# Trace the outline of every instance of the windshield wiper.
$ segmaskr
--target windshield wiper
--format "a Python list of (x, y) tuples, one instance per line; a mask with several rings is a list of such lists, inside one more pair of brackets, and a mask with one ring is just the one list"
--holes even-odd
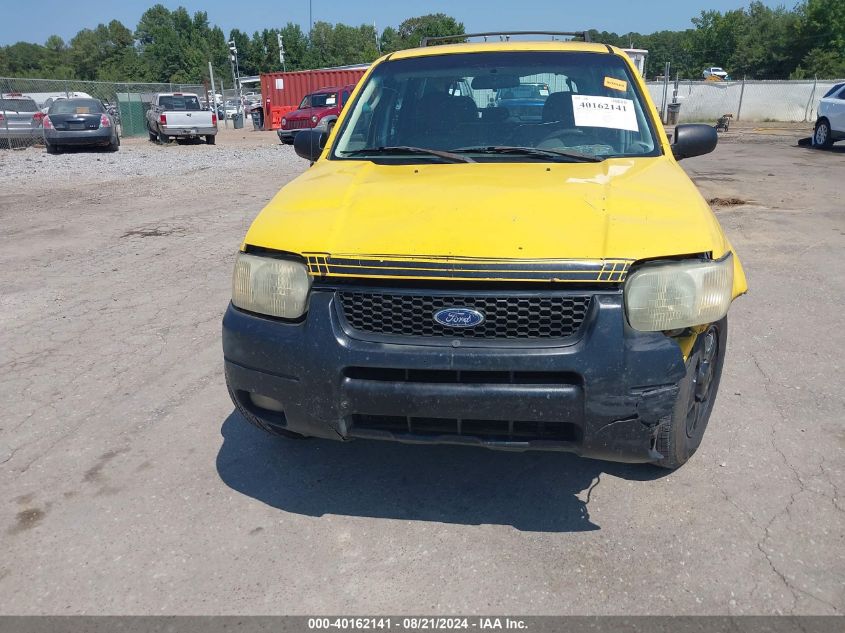
[(543, 148), (512, 146), (480, 146), (476, 147), (468, 147), (452, 150), (457, 153), (507, 154), (514, 154), (537, 157), (546, 157), (571, 159), (577, 162), (600, 162), (605, 159), (599, 156), (572, 151)]
[(435, 156), (453, 163), (463, 162), (470, 163), (476, 162), (470, 157), (450, 152), (418, 147), (408, 146), (383, 146), (379, 147), (366, 148), (348, 151), (339, 151), (345, 156), (389, 155), (403, 155), (414, 154)]

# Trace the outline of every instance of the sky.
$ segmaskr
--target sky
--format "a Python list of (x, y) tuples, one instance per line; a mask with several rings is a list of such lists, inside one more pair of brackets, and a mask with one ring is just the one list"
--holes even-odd
[[(430, 13), (444, 12), (463, 22), (467, 32), (542, 29), (567, 31), (594, 28), (600, 31), (649, 33), (659, 30), (677, 30), (691, 27), (690, 19), (704, 10), (713, 9), (723, 11), (748, 6), (748, 0), (568, 0), (313, 0), (313, 19), (354, 25), (375, 23), (378, 29), (399, 24), (405, 18)], [(116, 18), (133, 31), (140, 17), (157, 0), (37, 0), (37, 10), (25, 9), (19, 0), (0, 0), (0, 45), (23, 41), (42, 43), (53, 33), (68, 41), (82, 28), (92, 28)], [(191, 14), (200, 10), (207, 11), (210, 22), (221, 27), (227, 35), (233, 27), (249, 33), (266, 28), (280, 27), (289, 21), (301, 24), (306, 31), (309, 23), (309, 0), (158, 0), (172, 10), (183, 5)], [(769, 7), (785, 3), (764, 1)]]

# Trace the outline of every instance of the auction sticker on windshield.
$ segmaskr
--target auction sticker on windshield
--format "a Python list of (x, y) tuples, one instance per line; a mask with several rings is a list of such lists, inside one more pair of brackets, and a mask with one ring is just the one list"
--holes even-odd
[(576, 126), (597, 127), (638, 131), (638, 126), (633, 101), (629, 99), (586, 95), (572, 95), (574, 114), (574, 119)]

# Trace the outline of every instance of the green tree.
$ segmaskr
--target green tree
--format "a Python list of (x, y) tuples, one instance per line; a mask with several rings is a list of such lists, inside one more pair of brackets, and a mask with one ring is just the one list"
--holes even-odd
[(738, 77), (747, 75), (756, 79), (772, 79), (784, 77), (790, 70), (796, 66), (800, 58), (796, 56), (795, 38), (798, 28), (798, 15), (781, 7), (772, 9), (755, 0), (745, 11), (743, 19), (739, 20), (735, 45), (728, 61), (728, 66), (733, 74)]
[(310, 34), (305, 58), (306, 66), (310, 68), (319, 68), (372, 62), (378, 55), (375, 29), (370, 25), (362, 25), (358, 27), (354, 27), (342, 24), (333, 25), (329, 23), (320, 21), (314, 24)]
[(797, 31), (796, 44), (802, 54), (800, 63), (791, 74), (793, 78), (819, 77), (828, 79), (845, 77), (845, 4), (840, 0), (809, 0), (798, 7), (799, 23)]
[(170, 10), (161, 4), (157, 4), (146, 11), (140, 18), (135, 34), (140, 49), (141, 71), (144, 80), (151, 81), (169, 81), (181, 68), (179, 35)]
[[(285, 65), (288, 70), (301, 70), (306, 68), (306, 62), (308, 46), (308, 38), (302, 30), (299, 25), (288, 22), (281, 30), (285, 52)], [(280, 64), (276, 65), (272, 65), (270, 69), (280, 70)], [(276, 60), (273, 64), (277, 64)]]
[[(144, 12), (134, 32), (116, 20), (80, 31), (67, 43), (57, 36), (50, 36), (43, 46), (22, 41), (0, 48), (0, 75), (126, 81), (200, 82), (207, 77), (209, 60), (217, 76), (231, 85), (227, 40), (234, 39), (238, 46), (241, 75), (250, 75), (280, 69), (277, 34), (283, 34), (288, 71), (369, 62), (377, 57), (379, 43), (383, 53), (419, 46), (421, 38), (465, 34), (464, 25), (443, 12), (413, 17), (383, 30), (377, 43), (374, 27), (317, 22), (310, 33), (304, 33), (300, 26), (289, 22), (281, 29), (263, 29), (250, 35), (232, 28), (228, 39), (220, 27), (209, 23), (206, 12), (189, 13), (183, 6), (172, 10), (158, 3)], [(698, 79), (703, 69), (714, 64), (725, 67), (735, 78), (744, 75), (754, 78), (808, 77), (835, 78), (845, 76), (845, 0), (804, 0), (793, 9), (771, 8), (756, 0), (745, 8), (723, 12), (706, 10), (692, 19), (692, 28), (676, 31), (659, 31), (649, 34), (590, 31), (593, 40), (624, 47), (648, 48), (646, 74), (652, 77), (663, 72), (664, 64), (670, 61), (672, 75)]]
[(33, 77), (41, 77), (47, 57), (47, 50), (41, 45), (24, 42), (18, 42), (3, 48), (2, 65), (4, 69), (4, 73), (12, 76)]
[(463, 35), (465, 31), (463, 23), (457, 21), (452, 17), (442, 13), (436, 13), (406, 19), (396, 29), (386, 28), (383, 33), (381, 39), (383, 52), (389, 52), (402, 49), (418, 47), (423, 37), (433, 37), (457, 35)]

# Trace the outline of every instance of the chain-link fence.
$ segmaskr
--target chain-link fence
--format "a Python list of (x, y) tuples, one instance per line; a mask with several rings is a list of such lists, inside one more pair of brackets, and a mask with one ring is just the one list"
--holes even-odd
[(178, 92), (197, 93), (204, 106), (210, 97), (204, 85), (171, 83), (102, 82), (89, 81), (13, 78), (0, 77), (0, 148), (19, 148), (43, 142), (42, 119), (54, 101), (73, 97), (90, 97), (102, 101), (118, 125), (122, 136), (139, 136), (147, 134), (146, 114), (154, 94), (161, 92)]
[(734, 120), (755, 121), (815, 122), (819, 100), (835, 84), (843, 80), (721, 81), (698, 81), (682, 80), (677, 83), (677, 93), (675, 93), (675, 82), (670, 80), (667, 87), (664, 82), (647, 82), (652, 100), (665, 118), (666, 106), (673, 101), (680, 104), (680, 122), (714, 122), (723, 115), (732, 113)]
[(235, 124), (234, 120), (239, 115), (243, 117), (238, 125), (249, 123), (249, 117), (253, 108), (262, 106), (262, 100), (260, 92), (256, 92), (252, 89), (248, 90), (244, 88), (240, 95), (237, 90), (230, 88), (218, 88), (217, 95), (217, 112), (220, 125), (227, 127)]
[[(232, 87), (218, 81), (216, 96), (213, 100), (206, 86), (194, 84), (114, 82), (12, 78), (0, 77), (0, 148), (17, 148), (43, 142), (42, 120), (52, 103), (58, 99), (77, 97), (92, 97), (103, 102), (118, 125), (122, 136), (144, 136), (147, 132), (145, 115), (156, 92), (186, 92), (198, 94), (204, 106), (215, 100), (218, 117), (224, 126), (234, 125), (238, 114), (248, 116), (251, 105), (261, 105), (260, 95), (244, 95), (242, 99)], [(811, 122), (815, 121), (819, 100), (838, 80), (754, 81), (697, 81), (683, 80), (678, 82), (648, 82), (647, 86), (654, 102), (664, 117), (669, 103), (680, 103), (680, 122), (715, 121), (724, 114), (733, 114), (734, 120)], [(549, 84), (551, 92), (569, 88)]]

